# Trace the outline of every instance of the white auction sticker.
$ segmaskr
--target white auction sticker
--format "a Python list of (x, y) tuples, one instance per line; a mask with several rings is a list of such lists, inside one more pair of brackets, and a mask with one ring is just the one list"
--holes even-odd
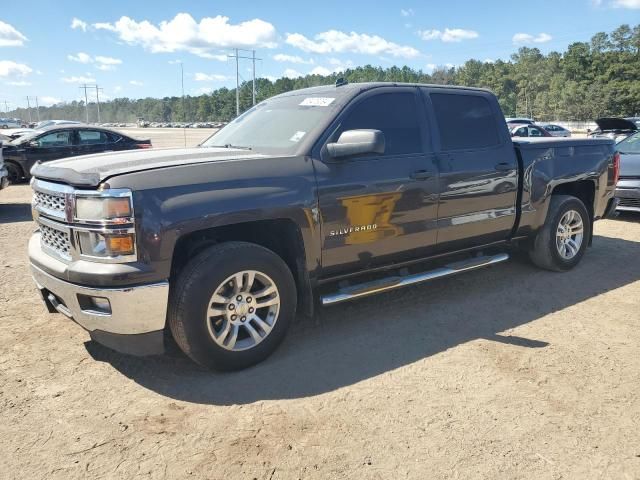
[(297, 131), (289, 140), (292, 142), (297, 142), (303, 138), (306, 133), (305, 131)]
[(325, 107), (330, 105), (336, 98), (324, 97), (307, 97), (298, 105), (303, 106), (318, 106)]

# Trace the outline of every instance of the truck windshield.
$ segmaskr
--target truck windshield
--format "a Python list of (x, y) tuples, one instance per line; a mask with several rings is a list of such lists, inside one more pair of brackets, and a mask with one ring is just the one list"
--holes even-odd
[(238, 117), (203, 143), (202, 147), (220, 147), (249, 149), (268, 154), (287, 155), (296, 153), (302, 141), (315, 134), (317, 130), (322, 128), (335, 113), (335, 98), (325, 97), (286, 96), (267, 100), (260, 103)]

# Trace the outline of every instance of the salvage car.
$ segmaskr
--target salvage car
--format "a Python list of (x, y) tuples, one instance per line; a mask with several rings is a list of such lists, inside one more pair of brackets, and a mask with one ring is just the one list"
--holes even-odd
[(0, 129), (3, 129), (18, 128), (22, 127), (22, 122), (18, 119), (4, 118), (0, 118)]
[(28, 246), (32, 275), (49, 312), (60, 312), (87, 329), (94, 340), (120, 352), (139, 354), (162, 353), (166, 331), (192, 360), (212, 369), (231, 370), (247, 367), (265, 359), (280, 344), (298, 311), (310, 316), (316, 307), (333, 305), (374, 294), (504, 262), (515, 245), (527, 251), (535, 266), (562, 273), (578, 265), (593, 240), (593, 222), (615, 209), (614, 192), (620, 163), (612, 139), (511, 138), (495, 95), (484, 89), (430, 85), (378, 83), (351, 84), (341, 81), (334, 85), (287, 92), (259, 103), (195, 148), (121, 152), (37, 164), (33, 170), (33, 212), (38, 228)]
[(528, 125), (508, 124), (510, 131), (512, 137), (551, 137), (552, 135), (543, 128), (539, 126), (535, 125)]
[(9, 181), (8, 172), (6, 167), (4, 163), (2, 149), (3, 151), (3, 144), (7, 141), (11, 140), (7, 137), (2, 136), (4, 135), (0, 135), (0, 189), (4, 188), (8, 185)]
[(608, 117), (606, 118), (600, 118), (595, 121), (598, 127), (598, 128), (591, 132), (588, 132), (588, 137), (593, 138), (597, 138), (602, 137), (614, 139), (616, 143), (621, 141), (639, 130), (635, 122), (629, 120), (624, 118), (618, 118)]
[(557, 137), (571, 137), (571, 131), (561, 126), (556, 124), (545, 123), (538, 125), (541, 127), (552, 136)]
[(98, 127), (73, 124), (63, 124), (36, 130), (20, 137), (5, 146), (4, 153), (6, 166), (9, 172), (9, 182), (14, 183), (29, 179), (32, 166), (37, 162), (41, 163), (63, 158), (112, 151), (152, 148), (151, 140), (138, 140), (124, 135), (118, 132)]
[(628, 137), (617, 144), (616, 148), (621, 156), (620, 161), (620, 178), (617, 185), (616, 192), (616, 196), (619, 201), (618, 206), (618, 210), (625, 211), (640, 212), (640, 131)]

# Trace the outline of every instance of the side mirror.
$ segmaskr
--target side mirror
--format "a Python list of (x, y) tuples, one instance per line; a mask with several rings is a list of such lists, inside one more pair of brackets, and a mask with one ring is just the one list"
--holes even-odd
[(40, 146), (40, 143), (36, 140), (31, 140), (33, 141), (29, 141), (28, 144), (29, 147), (36, 148)]
[(382, 131), (370, 129), (362, 129), (358, 130), (352, 130), (344, 131), (340, 136), (337, 142), (327, 144), (327, 151), (332, 158), (340, 158), (362, 154), (373, 153), (383, 154), (385, 150), (385, 138)]

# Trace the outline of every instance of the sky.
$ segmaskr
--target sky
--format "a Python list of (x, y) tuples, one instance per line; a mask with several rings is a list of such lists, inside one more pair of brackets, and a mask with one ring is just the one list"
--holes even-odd
[[(98, 2), (55, 0), (31, 0), (21, 7), (16, 3), (0, 12), (0, 111), (27, 106), (27, 97), (41, 105), (83, 99), (82, 84), (100, 85), (100, 99), (177, 96), (181, 94), (181, 64), (184, 71), (185, 94), (198, 95), (224, 86), (235, 87), (235, 60), (228, 57), (236, 47), (246, 49), (241, 56), (251, 56), (251, 50), (256, 50), (256, 76), (274, 79), (283, 76), (295, 77), (311, 73), (324, 74), (366, 64), (384, 67), (405, 65), (428, 72), (439, 66), (459, 65), (472, 58), (484, 61), (506, 60), (521, 46), (537, 47), (544, 53), (563, 50), (574, 41), (588, 41), (595, 32), (611, 31), (623, 23), (640, 24), (640, 0), (540, 0), (526, 4), (512, 1), (408, 0), (389, 2), (326, 0), (313, 2), (184, 0), (144, 2), (113, 0)], [(240, 59), (240, 80), (251, 80), (251, 60)], [(96, 96), (93, 90), (89, 92), (90, 101)]]

